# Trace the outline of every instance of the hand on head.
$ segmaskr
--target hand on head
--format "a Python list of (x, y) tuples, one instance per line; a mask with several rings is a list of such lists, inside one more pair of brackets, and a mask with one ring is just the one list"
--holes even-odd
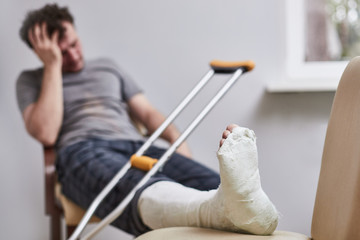
[(45, 67), (48, 66), (56, 66), (61, 68), (62, 62), (62, 56), (61, 51), (58, 45), (59, 35), (59, 31), (55, 31), (51, 36), (48, 35), (46, 22), (41, 23), (37, 23), (28, 31), (29, 40), (32, 46), (34, 51), (43, 63)]

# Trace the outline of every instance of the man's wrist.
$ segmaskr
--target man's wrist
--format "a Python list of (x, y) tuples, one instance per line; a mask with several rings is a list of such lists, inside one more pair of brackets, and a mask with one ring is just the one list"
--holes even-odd
[(44, 69), (54, 71), (61, 71), (62, 66), (61, 62), (55, 61), (47, 63), (44, 64)]

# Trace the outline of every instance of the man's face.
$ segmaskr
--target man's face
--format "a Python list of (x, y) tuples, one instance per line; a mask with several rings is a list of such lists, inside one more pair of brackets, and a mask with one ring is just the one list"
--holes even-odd
[(76, 32), (74, 27), (71, 23), (67, 22), (62, 22), (63, 26), (65, 29), (64, 37), (59, 40), (58, 44), (62, 53), (63, 60), (62, 61), (62, 71), (65, 72), (75, 72), (79, 71), (84, 67), (84, 63), (81, 43)]

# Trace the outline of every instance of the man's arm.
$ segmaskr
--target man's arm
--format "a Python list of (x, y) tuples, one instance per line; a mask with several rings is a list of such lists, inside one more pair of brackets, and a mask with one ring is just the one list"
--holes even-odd
[(62, 70), (61, 72), (62, 61), (62, 57), (60, 49), (58, 46), (58, 32), (55, 32), (50, 38), (48, 35), (45, 22), (42, 24), (36, 24), (29, 32), (29, 39), (33, 47), (33, 49), (44, 65), (44, 69), (41, 89), (37, 102), (29, 105), (23, 112), (23, 116), (27, 131), (35, 138), (43, 144), (49, 146), (55, 143), (62, 123), (63, 113)]
[[(140, 93), (133, 96), (128, 102), (130, 113), (136, 120), (143, 124), (150, 134), (154, 132), (163, 122), (166, 118), (156, 109), (155, 109), (143, 94)], [(161, 137), (170, 143), (174, 143), (180, 134), (179, 132), (173, 124), (170, 124), (168, 128), (164, 131)], [(190, 158), (191, 154), (190, 150), (186, 142), (182, 143), (176, 151), (183, 155)]]

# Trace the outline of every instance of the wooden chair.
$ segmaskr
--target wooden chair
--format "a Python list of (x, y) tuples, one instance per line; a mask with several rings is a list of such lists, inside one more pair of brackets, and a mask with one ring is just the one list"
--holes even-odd
[(49, 147), (48, 148), (44, 147), (45, 172), (45, 212), (50, 218), (50, 232), (51, 238), (49, 239), (56, 240), (61, 240), (61, 219), (63, 212), (62, 208), (60, 204), (56, 199), (55, 194), (56, 173), (55, 170), (55, 152), (53, 148)]
[[(311, 233), (311, 237), (298, 233), (282, 231), (276, 231), (272, 236), (260, 236), (231, 233), (209, 229), (186, 227), (177, 227), (154, 230), (140, 236), (135, 240), (152, 240), (167, 239), (178, 240), (182, 239), (207, 240), (286, 240), (360, 240), (360, 232), (358, 228), (360, 221), (360, 56), (350, 62), (343, 74), (335, 96), (329, 121), (323, 152), (321, 169), (313, 214)], [(46, 213), (51, 215), (53, 239), (58, 239), (59, 226), (61, 211), (55, 197), (55, 180), (54, 153), (52, 149), (45, 149), (46, 183), (47, 199)]]
[[(81, 220), (86, 211), (61, 194), (61, 185), (57, 181), (56, 171), (55, 167), (56, 153), (54, 148), (50, 147), (44, 147), (45, 173), (45, 212), (50, 218), (50, 239), (54, 240), (58, 240), (62, 239), (62, 234), (61, 221), (62, 217), (64, 217), (66, 228), (66, 236), (69, 237), (73, 232), (78, 224)], [(89, 222), (96, 222), (101, 220), (94, 216), (93, 216)]]

